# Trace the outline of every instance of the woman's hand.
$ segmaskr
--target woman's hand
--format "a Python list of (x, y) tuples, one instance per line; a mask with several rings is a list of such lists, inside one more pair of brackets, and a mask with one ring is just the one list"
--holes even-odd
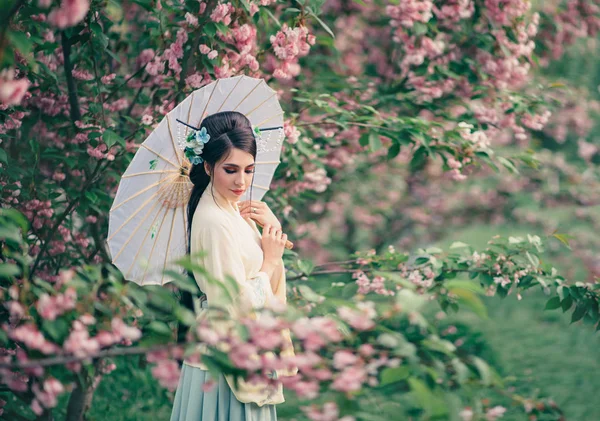
[[(265, 265), (277, 265), (283, 256), (286, 240), (287, 242), (287, 235), (282, 232), (280, 228), (273, 227), (268, 224), (263, 227), (261, 242), (261, 247), (262, 245), (264, 259), (263, 264), (263, 269)], [(272, 278), (272, 273), (268, 275)]]
[(268, 225), (276, 229), (281, 229), (281, 224), (265, 202), (252, 200), (254, 201), (244, 201), (237, 203), (240, 211), (240, 215), (245, 218), (250, 218), (254, 220), (264, 227)]

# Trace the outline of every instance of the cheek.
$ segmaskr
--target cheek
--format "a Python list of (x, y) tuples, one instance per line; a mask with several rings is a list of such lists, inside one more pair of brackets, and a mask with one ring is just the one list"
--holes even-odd
[(227, 183), (229, 183), (231, 178), (234, 175), (232, 174), (228, 174), (224, 171), (222, 170), (217, 173), (215, 173), (216, 182), (220, 184)]

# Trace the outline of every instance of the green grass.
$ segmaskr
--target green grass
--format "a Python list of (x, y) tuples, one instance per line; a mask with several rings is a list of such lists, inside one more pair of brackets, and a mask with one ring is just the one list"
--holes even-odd
[[(517, 379), (515, 392), (527, 396), (537, 395), (552, 398), (564, 410), (567, 420), (584, 421), (600, 421), (600, 402), (597, 398), (597, 392), (600, 388), (600, 379), (597, 375), (600, 357), (600, 337), (591, 326), (578, 323), (569, 326), (570, 315), (563, 314), (560, 310), (543, 311), (547, 298), (539, 291), (533, 291), (524, 295), (522, 302), (517, 300), (513, 295), (503, 300), (495, 297), (485, 299), (489, 312), (489, 320), (477, 319), (470, 315), (457, 315), (456, 319), (466, 321), (474, 329), (480, 331), (494, 352), (494, 360), (503, 376), (515, 375)], [(523, 413), (512, 409), (503, 419), (507, 421), (523, 420)]]

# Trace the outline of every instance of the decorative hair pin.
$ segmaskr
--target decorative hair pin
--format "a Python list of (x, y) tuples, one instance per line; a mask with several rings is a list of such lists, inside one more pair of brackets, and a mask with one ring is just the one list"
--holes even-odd
[[(205, 127), (197, 128), (186, 123), (176, 118), (176, 121), (192, 129), (192, 130), (188, 135), (185, 143), (184, 154), (194, 166), (203, 162), (205, 162), (201, 156), (203, 152), (204, 146), (209, 141), (211, 137), (208, 133)], [(282, 129), (282, 126), (265, 128), (262, 129), (257, 126), (251, 125), (252, 134), (257, 142), (261, 139), (263, 131)]]

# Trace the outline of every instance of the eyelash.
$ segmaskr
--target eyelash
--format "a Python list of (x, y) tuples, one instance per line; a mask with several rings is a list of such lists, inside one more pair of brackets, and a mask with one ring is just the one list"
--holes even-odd
[[(225, 169), (226, 173), (228, 174), (232, 174), (236, 172), (236, 170), (231, 170)], [(247, 174), (251, 174), (254, 173), (254, 170), (247, 170), (246, 172)]]

